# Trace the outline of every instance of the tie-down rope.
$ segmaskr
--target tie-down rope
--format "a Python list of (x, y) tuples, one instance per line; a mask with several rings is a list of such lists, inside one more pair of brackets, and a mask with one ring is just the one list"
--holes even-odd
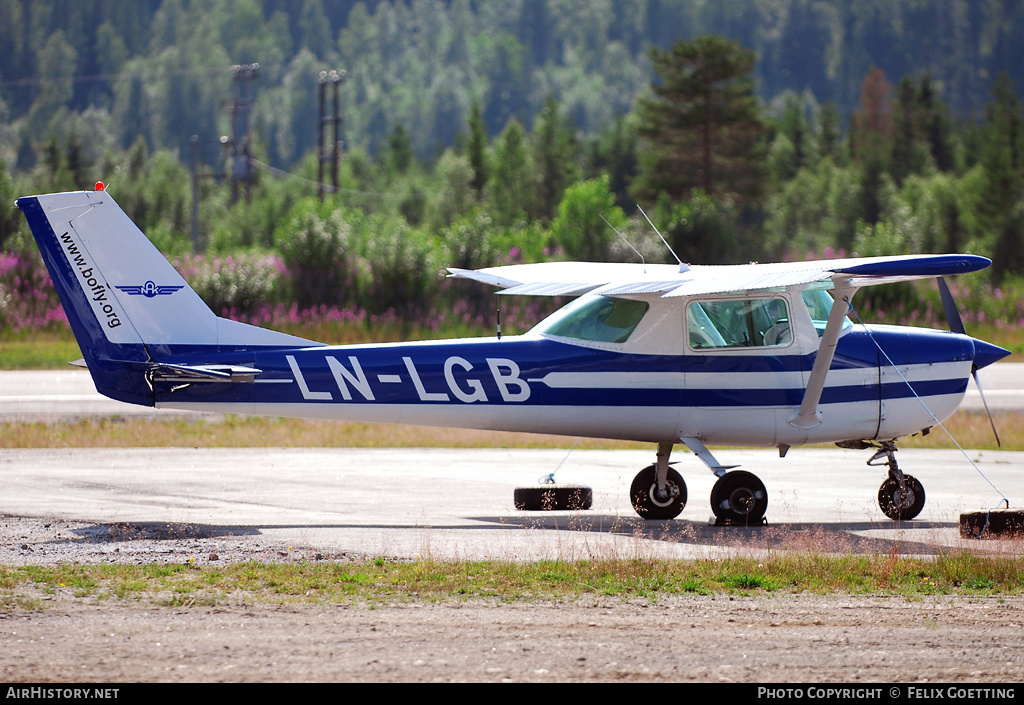
[[(863, 321), (848, 299), (844, 299), (850, 311), (865, 330), (880, 352), (908, 387), (913, 394), (936, 423), (946, 434), (971, 465), (978, 473), (1001, 497), (1001, 502), (1005, 503), (1007, 508), (1009, 507), (1009, 500), (1003, 493), (981, 470), (942, 423), (934, 414), (874, 337), (869, 327), (865, 325)], [(981, 536), (988, 527), (990, 512), (1000, 504), (995, 505), (988, 508), (985, 525), (977, 536)]]

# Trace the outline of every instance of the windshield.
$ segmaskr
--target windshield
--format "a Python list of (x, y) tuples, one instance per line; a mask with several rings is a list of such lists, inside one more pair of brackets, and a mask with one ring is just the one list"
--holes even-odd
[(539, 325), (537, 331), (544, 334), (588, 341), (616, 343), (624, 343), (639, 324), (649, 307), (647, 302), (603, 296), (591, 296), (578, 299), (561, 309)]

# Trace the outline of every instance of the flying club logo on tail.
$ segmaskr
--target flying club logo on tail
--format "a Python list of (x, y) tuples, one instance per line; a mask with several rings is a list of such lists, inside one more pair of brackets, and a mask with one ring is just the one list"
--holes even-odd
[(151, 280), (141, 285), (123, 285), (116, 286), (116, 288), (132, 296), (141, 295), (149, 298), (153, 298), (157, 296), (170, 295), (183, 288), (181, 285), (157, 285)]

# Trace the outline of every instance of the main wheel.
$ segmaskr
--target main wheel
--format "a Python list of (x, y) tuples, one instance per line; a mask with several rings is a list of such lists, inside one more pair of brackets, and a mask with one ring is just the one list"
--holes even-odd
[(879, 506), (885, 515), (891, 519), (897, 521), (911, 520), (918, 516), (922, 510), (925, 503), (925, 492), (921, 483), (911, 475), (904, 475), (905, 485), (905, 492), (900, 491), (899, 484), (895, 479), (889, 478), (881, 485), (878, 495)]
[(550, 484), (527, 487), (522, 487), (514, 489), (514, 504), (516, 509), (528, 511), (584, 510), (591, 508), (593, 493), (590, 487), (579, 485), (567, 485)]
[(655, 465), (651, 465), (638, 473), (631, 485), (630, 498), (635, 511), (645, 520), (661, 520), (674, 518), (680, 514), (687, 502), (687, 490), (680, 473), (669, 467), (666, 479), (666, 497), (659, 496), (657, 489), (657, 470)]
[(730, 472), (719, 478), (713, 487), (711, 494), (711, 504), (714, 515), (722, 523), (748, 526), (761, 524), (767, 508), (768, 500), (766, 488), (757, 475), (744, 471), (739, 470)]

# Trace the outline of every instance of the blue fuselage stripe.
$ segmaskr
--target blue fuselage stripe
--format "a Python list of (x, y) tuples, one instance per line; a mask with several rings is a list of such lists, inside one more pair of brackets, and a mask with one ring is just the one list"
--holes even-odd
[[(262, 371), (255, 384), (198, 384), (169, 394), (169, 385), (157, 386), (158, 401), (244, 401), (262, 404), (452, 404), (599, 407), (774, 407), (799, 405), (803, 399), (805, 379), (813, 364), (814, 355), (634, 355), (585, 348), (547, 340), (510, 338), (503, 341), (488, 340), (406, 345), (333, 347), (255, 352), (255, 366)], [(879, 387), (877, 350), (864, 332), (852, 331), (843, 337), (832, 370), (862, 370), (858, 380), (834, 377), (822, 393), (822, 405), (914, 396), (904, 382), (887, 382)], [(910, 342), (905, 333), (882, 330), (874, 333), (892, 345), (895, 360), (931, 364), (931, 378), (913, 383), (920, 396), (962, 394), (966, 388), (966, 375), (954, 374), (953, 365), (939, 366), (931, 358), (946, 362), (969, 355), (970, 341), (967, 337), (942, 335), (931, 341), (929, 350), (901, 351), (901, 345)], [(185, 354), (174, 362), (215, 362), (208, 355), (199, 360)], [(543, 381), (548, 374), (561, 375), (558, 384)], [(721, 377), (720, 385), (709, 381)]]

